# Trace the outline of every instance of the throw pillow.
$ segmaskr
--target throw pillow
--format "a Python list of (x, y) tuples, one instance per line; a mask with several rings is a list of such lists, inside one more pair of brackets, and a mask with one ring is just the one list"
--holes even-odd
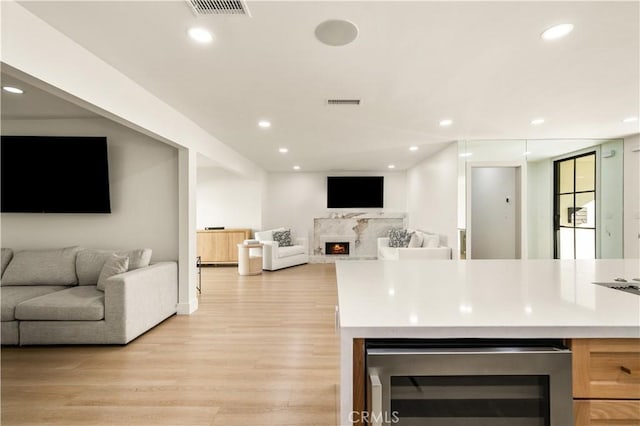
[(142, 249), (134, 249), (127, 251), (122, 252), (118, 252), (119, 255), (129, 257), (129, 270), (137, 269), (149, 266), (152, 254), (152, 249), (148, 248), (144, 248)]
[(411, 234), (405, 229), (397, 228), (393, 228), (389, 230), (389, 247), (400, 248), (407, 248), (411, 238)]
[(423, 247), (430, 248), (435, 248), (439, 247), (439, 243), (440, 239), (439, 235), (433, 234), (426, 234), (424, 238), (423, 245)]
[(91, 249), (84, 249), (79, 252), (76, 259), (76, 269), (79, 285), (94, 285), (97, 283), (99, 276), (106, 261), (112, 254), (116, 254), (129, 257), (129, 270), (132, 270), (148, 266), (152, 255), (152, 250), (148, 248), (142, 249), (134, 249), (126, 251), (103, 250)]
[(417, 248), (422, 247), (423, 241), (423, 234), (417, 231), (416, 231), (411, 234), (411, 237), (408, 246), (410, 248)]
[(292, 242), (290, 230), (286, 230), (282, 231), (273, 231), (273, 241), (279, 242), (278, 243), (279, 247), (288, 247), (292, 246)]
[(98, 279), (97, 286), (98, 290), (104, 291), (107, 279), (115, 275), (122, 273), (127, 272), (129, 264), (129, 257), (125, 256), (121, 256), (116, 254), (112, 254), (107, 260), (104, 265)]

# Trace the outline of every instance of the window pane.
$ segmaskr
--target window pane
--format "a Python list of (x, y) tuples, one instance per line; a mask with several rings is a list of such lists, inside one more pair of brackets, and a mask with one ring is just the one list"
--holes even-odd
[(574, 160), (573, 159), (564, 161), (559, 164), (559, 193), (568, 193), (574, 191)]
[(576, 229), (576, 254), (575, 259), (595, 259), (595, 230), (587, 229)]
[(595, 155), (589, 155), (587, 156), (576, 158), (576, 191), (595, 191)]
[(574, 217), (576, 227), (586, 227), (595, 228), (595, 193), (590, 192), (588, 193), (580, 193), (576, 194), (576, 203)]
[(574, 204), (573, 206), (574, 194), (569, 194), (567, 195), (560, 195), (559, 198), (560, 226), (574, 226)]
[(558, 237), (559, 249), (558, 251), (560, 259), (574, 259), (574, 228), (561, 228), (558, 232)]

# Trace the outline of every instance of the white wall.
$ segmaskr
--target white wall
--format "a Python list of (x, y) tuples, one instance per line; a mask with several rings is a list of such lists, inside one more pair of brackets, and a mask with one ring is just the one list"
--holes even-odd
[[(366, 212), (379, 211), (399, 213), (407, 211), (406, 193), (406, 177), (404, 172), (385, 173), (367, 172), (340, 173), (336, 172), (312, 173), (296, 172), (298, 173), (269, 173), (267, 178), (265, 200), (263, 205), (262, 228), (269, 229), (280, 227), (290, 227), (296, 235), (309, 238), (310, 243), (313, 236), (313, 219), (319, 217), (325, 217), (334, 212)], [(384, 176), (384, 209), (326, 209), (326, 184), (327, 176)]]
[(633, 149), (640, 149), (640, 135), (636, 135), (624, 139), (624, 145), (624, 245), (624, 258), (640, 258), (640, 151), (633, 152)]
[(428, 158), (419, 164), (407, 171), (407, 198), (409, 227), (437, 233), (446, 237), (446, 244), (453, 249), (454, 258), (458, 257), (457, 217), (458, 203), (457, 193), (458, 189), (458, 149), (456, 144), (454, 143)]
[(197, 171), (197, 229), (214, 226), (223, 226), (227, 228), (250, 228), (255, 231), (262, 229), (262, 201), (263, 181), (242, 177), (219, 168), (211, 167), (199, 167)]
[(77, 245), (94, 248), (124, 249), (142, 247), (153, 248), (153, 261), (178, 259), (178, 191), (177, 184), (178, 156), (177, 149), (104, 119), (66, 119), (62, 120), (2, 120), (2, 133), (14, 135), (87, 136), (106, 136), (108, 145), (111, 200), (112, 214), (30, 214), (6, 213), (1, 215), (2, 247), (10, 247), (14, 249), (37, 248), (50, 248)]

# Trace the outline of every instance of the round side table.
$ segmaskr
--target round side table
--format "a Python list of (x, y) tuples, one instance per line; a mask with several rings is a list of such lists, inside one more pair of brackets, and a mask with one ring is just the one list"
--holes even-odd
[(250, 249), (261, 248), (263, 247), (263, 244), (237, 244), (238, 248), (238, 271), (239, 275), (257, 275), (262, 273), (262, 256), (250, 256)]

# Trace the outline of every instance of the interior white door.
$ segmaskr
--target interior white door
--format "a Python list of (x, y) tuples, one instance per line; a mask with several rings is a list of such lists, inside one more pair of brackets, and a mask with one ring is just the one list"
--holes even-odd
[(519, 222), (517, 218), (518, 210), (518, 192), (517, 167), (471, 167), (471, 229), (471, 252), (469, 257), (475, 259), (514, 259), (519, 258), (519, 239), (517, 227)]

